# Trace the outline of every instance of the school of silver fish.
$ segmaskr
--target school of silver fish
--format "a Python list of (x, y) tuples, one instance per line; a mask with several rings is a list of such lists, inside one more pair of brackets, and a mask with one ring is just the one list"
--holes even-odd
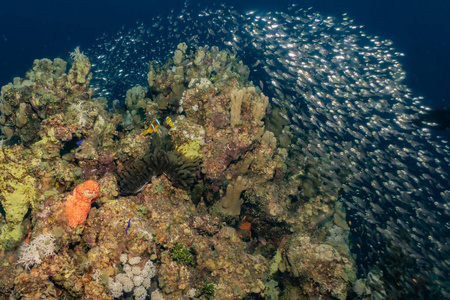
[(281, 114), (298, 138), (290, 147), (298, 150), (305, 164), (315, 161), (319, 174), (309, 174), (322, 183), (323, 191), (332, 193), (338, 189), (341, 201), (345, 203), (348, 217), (355, 229), (352, 233), (352, 242), (362, 246), (355, 252), (361, 276), (374, 266), (382, 271), (386, 293), (378, 297), (396, 298), (411, 295), (424, 299), (431, 295), (450, 299), (450, 243), (449, 175), (450, 153), (448, 142), (427, 129), (418, 128), (411, 123), (415, 116), (427, 111), (422, 99), (403, 83), (406, 74), (400, 62), (403, 54), (396, 51), (392, 42), (367, 33), (346, 14), (339, 17), (331, 17), (293, 5), (280, 12), (255, 11), (239, 12), (222, 4), (211, 8), (198, 7), (187, 2), (179, 11), (173, 10), (168, 16), (155, 16), (148, 25), (141, 23), (130, 29), (123, 28), (115, 37), (104, 36), (98, 39), (98, 45), (89, 50), (89, 56), (93, 58), (94, 84), (100, 96), (122, 98), (126, 90), (138, 84), (146, 85), (147, 63), (153, 59), (163, 63), (181, 41), (191, 46), (216, 45), (238, 55), (251, 69), (251, 78), (276, 105), (285, 108), (286, 114)]

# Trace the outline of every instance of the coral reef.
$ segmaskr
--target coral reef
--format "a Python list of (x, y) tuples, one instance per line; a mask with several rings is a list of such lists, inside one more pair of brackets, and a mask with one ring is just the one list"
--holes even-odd
[[(71, 55), (73, 64), (66, 75), (66, 62), (59, 60), (37, 59), (24, 79), (18, 78), (2, 88), (0, 99), (0, 129), (7, 142), (0, 144), (0, 202), (2, 207), (0, 242), (0, 293), (6, 297), (60, 299), (110, 299), (114, 298), (155, 299), (298, 299), (344, 299), (350, 289), (361, 295), (370, 295), (376, 276), (361, 280), (353, 287), (356, 277), (350, 254), (345, 211), (333, 193), (323, 193), (324, 184), (318, 177), (319, 160), (304, 161), (290, 144), (292, 133), (278, 112), (282, 112), (248, 79), (249, 69), (230, 52), (207, 46), (194, 49), (183, 43), (178, 46), (173, 55), (163, 66), (153, 62), (149, 65), (148, 86), (134, 86), (108, 110), (108, 99), (93, 98), (89, 85), (91, 79), (89, 59), (77, 48)], [(155, 120), (173, 119), (173, 127), (161, 122), (157, 130), (142, 134)]]
[(28, 143), (37, 141), (39, 136), (35, 134), (41, 129), (42, 121), (59, 113), (60, 108), (66, 103), (71, 103), (77, 98), (83, 99), (89, 97), (89, 92), (88, 87), (90, 79), (88, 75), (90, 68), (90, 64), (88, 58), (77, 49), (72, 54), (74, 61), (72, 67), (66, 75), (66, 62), (60, 59), (55, 59), (53, 62), (47, 59), (35, 60), (32, 69), (27, 72), (25, 79), (15, 78), (14, 82), (2, 87), (0, 98), (0, 128), (2, 132), (8, 139), (14, 136), (19, 137), (22, 142)]

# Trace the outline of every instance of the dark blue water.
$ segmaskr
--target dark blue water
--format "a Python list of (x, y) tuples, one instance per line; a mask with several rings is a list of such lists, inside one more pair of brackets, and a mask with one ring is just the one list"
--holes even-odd
[[(78, 46), (85, 49), (94, 44), (97, 37), (104, 33), (114, 34), (124, 25), (132, 26), (138, 21), (147, 23), (153, 16), (170, 13), (171, 9), (182, 8), (182, 1), (163, 4), (159, 1), (122, 1), (112, 0), (107, 4), (88, 1), (67, 2), (59, 1), (11, 1), (2, 7), (0, 14), (0, 86), (8, 83), (16, 76), (22, 76), (31, 66), (34, 59), (46, 57), (52, 59), (56, 57), (68, 59), (68, 53)], [(408, 75), (407, 84), (419, 95), (423, 95), (428, 105), (434, 107), (450, 106), (450, 60), (448, 56), (450, 50), (450, 2), (442, 0), (428, 1), (341, 1), (327, 0), (315, 1), (309, 0), (298, 2), (300, 7), (313, 7), (317, 11), (334, 16), (347, 12), (359, 24), (364, 24), (367, 33), (391, 39), (398, 50), (406, 54), (403, 63)], [(226, 2), (239, 10), (254, 9), (278, 10), (292, 1), (268, 1), (233, 1)], [(197, 2), (202, 7), (208, 5), (208, 1)]]

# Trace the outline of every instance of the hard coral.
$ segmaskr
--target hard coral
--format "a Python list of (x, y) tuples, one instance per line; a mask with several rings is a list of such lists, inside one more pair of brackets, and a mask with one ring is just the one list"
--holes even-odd
[(69, 219), (69, 225), (74, 228), (85, 223), (88, 214), (92, 203), (99, 197), (100, 191), (98, 183), (92, 180), (88, 180), (82, 184), (77, 186), (73, 192), (73, 195), (69, 196), (65, 206), (66, 213)]
[(109, 277), (108, 286), (114, 298), (120, 298), (124, 292), (127, 293), (133, 292), (135, 300), (145, 300), (147, 296), (147, 289), (149, 289), (151, 285), (151, 280), (156, 274), (156, 268), (152, 261), (148, 260), (143, 266), (139, 266), (140, 261), (140, 257), (129, 258), (126, 254), (122, 254), (120, 257), (123, 267), (124, 273), (117, 274), (115, 278)]

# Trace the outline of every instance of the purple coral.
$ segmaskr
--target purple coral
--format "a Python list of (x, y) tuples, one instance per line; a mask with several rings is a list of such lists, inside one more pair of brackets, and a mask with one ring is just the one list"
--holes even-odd
[(211, 120), (211, 121), (214, 127), (220, 129), (230, 125), (229, 116), (225, 115), (225, 114), (215, 111), (212, 113)]

